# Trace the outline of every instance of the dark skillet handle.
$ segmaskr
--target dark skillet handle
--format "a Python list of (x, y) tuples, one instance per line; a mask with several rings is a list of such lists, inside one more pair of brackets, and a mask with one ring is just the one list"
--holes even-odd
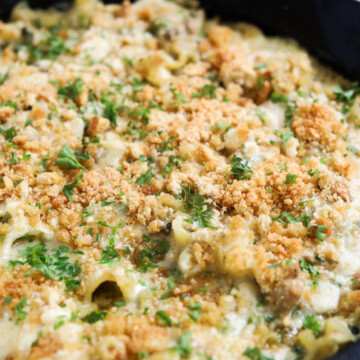
[(200, 0), (201, 6), (205, 8), (210, 16), (220, 15), (223, 20), (228, 20), (252, 22), (264, 30), (266, 34), (292, 37), (296, 39), (315, 56), (350, 79), (356, 79), (360, 81), (360, 2), (355, 0), (278, 0), (274, 1), (264, 0)]

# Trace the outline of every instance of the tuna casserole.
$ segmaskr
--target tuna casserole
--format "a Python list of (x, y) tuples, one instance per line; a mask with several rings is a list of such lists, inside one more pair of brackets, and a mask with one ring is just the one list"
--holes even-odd
[(217, 20), (206, 20), (202, 10), (185, 8), (165, 0), (142, 0), (132, 4), (105, 5), (95, 1), (78, 0), (68, 12), (33, 11), (23, 4), (14, 9), (11, 22), (0, 24), (1, 61), (0, 68), (0, 254), (0, 358), (8, 360), (26, 359), (159, 360), (249, 360), (327, 359), (345, 344), (356, 340), (360, 316), (360, 158), (360, 88), (321, 66), (293, 41), (266, 37), (254, 26), (247, 24), (221, 25)]

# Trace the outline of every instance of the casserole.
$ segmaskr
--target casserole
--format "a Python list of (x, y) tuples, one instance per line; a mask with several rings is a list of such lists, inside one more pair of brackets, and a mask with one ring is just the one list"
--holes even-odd
[(33, 11), (21, 4), (14, 10), (12, 23), (1, 25), (2, 54), (0, 115), (2, 122), (1, 252), (2, 336), (1, 357), (14, 358), (172, 359), (189, 358), (309, 359), (330, 357), (345, 343), (356, 340), (358, 319), (358, 181), (359, 87), (315, 62), (293, 41), (266, 37), (254, 26), (242, 23), (229, 27), (210, 21), (205, 24), (202, 10), (189, 10), (164, 1), (156, 0), (105, 6), (94, 1), (80, 1), (67, 13)]

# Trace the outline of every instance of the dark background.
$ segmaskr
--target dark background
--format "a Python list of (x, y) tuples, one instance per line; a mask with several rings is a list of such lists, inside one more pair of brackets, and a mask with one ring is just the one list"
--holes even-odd
[[(219, 16), (225, 20), (244, 21), (251, 22), (257, 25), (267, 34), (293, 37), (299, 41), (308, 51), (322, 62), (352, 80), (360, 80), (360, 1), (352, 0), (201, 0), (201, 5), (207, 12), (208, 16)], [(349, 346), (332, 360), (360, 360), (360, 342)], [(19, 0), (0, 0), (0, 19), (7, 20), (12, 8)], [(29, 4), (34, 8), (40, 7), (45, 8), (57, 3), (59, 4), (59, 0), (28, 0)], [(72, 1), (61, 1), (61, 6)], [(110, 1), (104, 0), (104, 2), (122, 2), (117, 0)]]

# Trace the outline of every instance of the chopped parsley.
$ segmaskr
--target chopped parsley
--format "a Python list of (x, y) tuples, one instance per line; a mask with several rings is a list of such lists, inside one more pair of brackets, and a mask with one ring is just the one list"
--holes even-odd
[(76, 180), (72, 183), (64, 185), (63, 190), (64, 193), (68, 199), (71, 204), (73, 202), (72, 198), (73, 192), (74, 194), (74, 189), (77, 185), (81, 183), (83, 175), (83, 171), (76, 176)]
[(137, 252), (136, 260), (140, 265), (136, 270), (143, 272), (147, 272), (148, 267), (154, 268), (158, 267), (155, 262), (163, 258), (169, 249), (169, 245), (166, 241), (162, 240), (150, 240), (147, 236), (143, 235), (143, 239), (148, 243), (150, 243), (151, 246), (142, 249)]
[(34, 121), (33, 119), (28, 119), (27, 121), (26, 119), (25, 126), (26, 127), (32, 124)]
[(157, 35), (160, 30), (162, 29), (166, 29), (168, 26), (166, 19), (160, 18), (154, 18), (156, 19), (152, 20), (149, 26), (148, 31), (152, 33), (153, 35)]
[(174, 96), (176, 101), (179, 103), (187, 103), (187, 101), (184, 94), (183, 93), (178, 91), (176, 88), (172, 87), (170, 87), (170, 91), (172, 92)]
[(153, 163), (155, 161), (153, 157), (145, 157), (144, 155), (140, 155), (139, 158), (140, 161), (142, 162), (146, 162)]
[(118, 308), (120, 308), (126, 306), (126, 302), (124, 301), (117, 301), (113, 304)]
[(279, 222), (282, 226), (286, 226), (288, 224), (293, 224), (297, 222), (301, 222), (305, 227), (308, 227), (310, 220), (310, 215), (306, 214), (302, 214), (299, 216), (292, 216), (289, 212), (285, 211), (276, 217), (273, 217), (272, 220), (273, 221)]
[(123, 220), (119, 221), (119, 224), (115, 226), (112, 226), (110, 225), (105, 221), (101, 219), (96, 224), (97, 226), (101, 226), (113, 229), (110, 235), (109, 246), (110, 244), (110, 246), (114, 244), (114, 239), (116, 232), (116, 230), (121, 228), (124, 227), (124, 223), (125, 224)]
[(229, 130), (234, 127), (233, 126), (232, 124), (229, 125), (223, 122), (218, 122), (220, 123), (215, 124), (217, 125), (211, 126), (212, 131), (213, 130), (225, 130), (225, 132), (229, 131)]
[(295, 112), (295, 109), (293, 105), (289, 103), (289, 102), (288, 98), (284, 95), (273, 92), (270, 98), (273, 103), (282, 103), (286, 104), (285, 115), (285, 121), (286, 127), (290, 127), (291, 126), (292, 118)]
[(287, 130), (289, 131), (286, 131), (280, 134), (280, 137), (281, 139), (284, 144), (288, 142), (294, 135), (294, 134), (291, 130)]
[(17, 316), (15, 322), (17, 324), (22, 320), (23, 320), (27, 317), (28, 313), (29, 312), (24, 311), (24, 308), (30, 305), (29, 304), (27, 301), (26, 295), (25, 297), (23, 294), (21, 301), (15, 306), (14, 311), (14, 312)]
[(13, 127), (10, 128), (6, 130), (0, 128), (0, 133), (4, 135), (5, 139), (8, 141), (12, 141), (15, 136), (17, 136), (17, 132), (15, 128)]
[(5, 306), (9, 304), (12, 300), (12, 296), (6, 296), (3, 302), (4, 307)]
[(163, 300), (169, 296), (172, 292), (175, 287), (174, 281), (173, 279), (169, 279), (167, 282), (167, 289), (161, 296), (161, 300)]
[(286, 178), (284, 184), (290, 185), (288, 184), (294, 184), (296, 182), (297, 176), (297, 175), (289, 173), (286, 176)]
[(308, 172), (309, 175), (313, 177), (314, 176), (320, 173), (321, 172), (317, 169), (315, 169), (315, 170), (311, 168)]
[(65, 324), (65, 321), (64, 320), (60, 320), (60, 321), (55, 324), (54, 323), (54, 328), (55, 330), (59, 328)]
[(101, 207), (104, 207), (115, 203), (115, 201), (103, 201), (105, 200), (101, 201)]
[(234, 154), (231, 160), (231, 170), (232, 174), (236, 180), (245, 180), (249, 179), (251, 175), (250, 175), (253, 171), (247, 160), (241, 158), (236, 156)]
[(124, 57), (123, 55), (122, 60), (125, 64), (129, 66), (133, 66), (133, 63), (131, 59), (125, 56)]
[(132, 80), (133, 82), (133, 92), (135, 92), (135, 93), (140, 91), (144, 88), (146, 84), (145, 82), (141, 82), (140, 80), (135, 77), (134, 76)]
[(312, 265), (308, 263), (305, 259), (302, 259), (299, 264), (302, 271), (309, 274), (316, 280), (320, 279), (319, 278), (319, 273), (317, 268), (316, 265)]
[(326, 230), (327, 232), (328, 227), (325, 225), (318, 225), (315, 232), (315, 236), (316, 238), (319, 242), (323, 242), (327, 237)]
[(12, 168), (14, 164), (18, 164), (18, 160), (15, 155), (15, 153), (13, 150), (11, 153), (11, 158), (7, 160), (10, 164), (10, 169)]
[(14, 187), (16, 187), (22, 182), (23, 182), (24, 179), (20, 179), (13, 182)]
[(205, 85), (200, 93), (194, 93), (192, 94), (192, 98), (197, 98), (204, 97), (208, 95), (210, 96), (210, 99), (212, 99), (216, 98), (216, 86), (210, 85)]
[(46, 32), (44, 37), (38, 44), (34, 44), (30, 43), (27, 47), (28, 48), (29, 56), (27, 61), (30, 65), (41, 59), (45, 59), (56, 60), (61, 54), (70, 51), (66, 46), (64, 40), (60, 36), (56, 35), (57, 31)]
[(254, 67), (254, 70), (257, 71), (267, 67), (267, 64), (266, 63), (262, 63)]
[(162, 310), (158, 310), (155, 315), (161, 322), (167, 326), (171, 326), (172, 325), (172, 321), (168, 314), (164, 311)]
[(292, 105), (288, 103), (286, 106), (285, 113), (285, 123), (286, 127), (290, 127), (292, 122), (292, 119), (295, 113), (295, 107)]
[(3, 102), (5, 103), (0, 103), (0, 107), (10, 107), (14, 109), (14, 110), (18, 110), (18, 107), (16, 103), (10, 100), (11, 101)]
[(49, 151), (46, 156), (43, 158), (41, 158), (41, 164), (44, 171), (46, 171), (47, 161), (49, 159), (50, 155)]
[(99, 321), (104, 319), (106, 317), (107, 313), (108, 312), (100, 311), (94, 311), (90, 313), (81, 319), (84, 320), (82, 321), (89, 323), (89, 324), (93, 324)]
[(105, 106), (103, 113), (103, 116), (109, 120), (112, 125), (116, 126), (117, 124), (117, 118), (119, 110), (119, 109), (116, 103), (111, 101), (107, 95), (108, 94), (103, 94), (101, 98), (101, 101)]
[(244, 355), (250, 359), (253, 360), (274, 360), (274, 358), (272, 357), (267, 356), (262, 353), (258, 347), (254, 347), (254, 348), (247, 347), (243, 354)]
[(137, 355), (137, 359), (139, 360), (144, 359), (148, 357), (148, 352), (145, 350), (140, 350)]
[(345, 104), (352, 105), (355, 99), (360, 93), (360, 88), (358, 84), (359, 83), (353, 83), (351, 88), (347, 89), (349, 90), (344, 90), (340, 87), (336, 90), (334, 92), (337, 101), (347, 103)]
[(179, 343), (170, 349), (176, 350), (175, 351), (183, 358), (189, 358), (190, 355), (192, 351), (192, 348), (190, 344), (191, 332), (189, 331), (185, 331), (181, 336), (179, 340)]
[(83, 79), (77, 78), (72, 82), (74, 83), (70, 83), (70, 81), (68, 81), (66, 86), (60, 86), (58, 89), (58, 98), (67, 99), (73, 99), (71, 100), (76, 101), (78, 100), (78, 96), (83, 92), (82, 86), (84, 83)]
[(270, 100), (274, 103), (278, 103), (282, 102), (287, 104), (288, 100), (288, 98), (284, 95), (274, 92), (271, 95)]
[(201, 304), (199, 303), (190, 303), (190, 305), (189, 307), (191, 311), (190, 310), (189, 316), (194, 322), (198, 322), (199, 317), (201, 313)]
[(78, 169), (78, 168), (82, 169), (85, 167), (79, 163), (73, 150), (66, 144), (64, 144), (59, 154), (60, 155), (56, 158), (55, 165), (67, 168)]
[(157, 150), (157, 151), (161, 152), (168, 151), (172, 150), (174, 147), (175, 146), (169, 146), (170, 142), (171, 142), (177, 138), (175, 137), (171, 137), (166, 140), (165, 141), (163, 145), (163, 146), (158, 147)]
[(179, 157), (175, 157), (171, 155), (169, 158), (170, 162), (176, 166), (177, 167), (181, 167), (182, 165), (182, 159)]
[(9, 267), (11, 268), (17, 265), (29, 265), (33, 271), (39, 271), (48, 279), (61, 280), (65, 282), (66, 289), (70, 291), (76, 289), (80, 283), (77, 278), (80, 272), (80, 268), (78, 260), (73, 263), (69, 263), (68, 248), (65, 246), (61, 246), (57, 249), (52, 249), (50, 253), (44, 244), (37, 245), (28, 247), (24, 250), (19, 250), (19, 254), (24, 257), (24, 261), (14, 260), (9, 260)]
[(262, 75), (258, 78), (256, 88), (259, 89), (261, 89), (264, 85), (264, 83), (265, 79), (263, 75)]
[(109, 245), (105, 247), (102, 252), (102, 256), (100, 262), (100, 264), (105, 264), (112, 263), (113, 261), (113, 260), (121, 258), (121, 256), (117, 251), (114, 246), (115, 245)]
[(137, 185), (142, 186), (145, 184), (151, 185), (152, 184), (151, 179), (155, 176), (152, 172), (153, 169), (154, 171), (154, 168), (151, 168), (147, 170), (146, 173), (142, 174), (135, 182)]
[(5, 82), (9, 77), (9, 71), (10, 71), (9, 69), (6, 73), (2, 74), (0, 74), (0, 86), (4, 84)]
[(309, 315), (307, 316), (306, 316), (303, 323), (303, 327), (307, 329), (309, 329), (316, 335), (318, 335), (320, 331), (321, 327), (321, 325), (320, 323), (314, 315)]
[[(192, 192), (189, 183), (187, 187), (181, 186), (183, 193), (183, 201), (186, 208), (192, 210), (195, 214), (191, 217), (184, 220), (192, 224), (197, 222), (199, 226), (203, 228), (207, 227), (213, 229), (219, 229), (212, 225), (210, 221), (213, 215), (212, 211), (208, 207), (209, 203), (205, 201), (205, 199), (196, 191)], [(204, 209), (205, 205), (207, 207)]]

